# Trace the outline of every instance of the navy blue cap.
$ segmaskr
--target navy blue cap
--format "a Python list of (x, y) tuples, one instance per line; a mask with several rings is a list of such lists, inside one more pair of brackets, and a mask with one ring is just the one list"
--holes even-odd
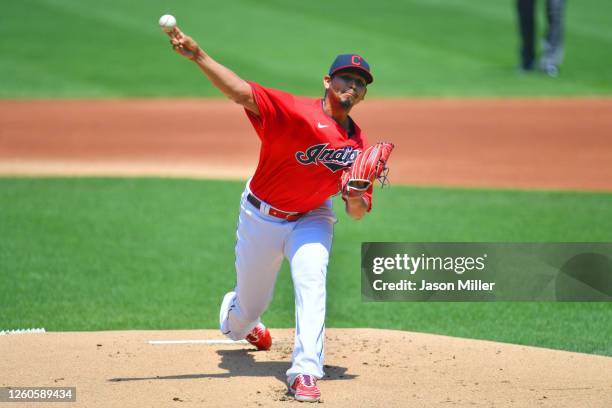
[(357, 54), (342, 54), (338, 55), (332, 64), (329, 71), (329, 76), (331, 76), (337, 72), (341, 70), (350, 69), (358, 71), (358, 73), (362, 75), (368, 84), (373, 83), (373, 77), (370, 71), (370, 67), (366, 60), (361, 56)]

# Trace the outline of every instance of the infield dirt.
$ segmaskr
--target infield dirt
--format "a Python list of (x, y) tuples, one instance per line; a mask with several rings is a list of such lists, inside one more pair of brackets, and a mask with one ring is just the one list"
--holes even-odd
[[(394, 142), (396, 147), (390, 161), (392, 183), (442, 186), (525, 188), (612, 191), (612, 99), (504, 99), (394, 100), (368, 100), (354, 109), (354, 117), (365, 131), (371, 142), (386, 140)], [(240, 106), (224, 100), (172, 100), (74, 101), (0, 101), (0, 175), (145, 175), (245, 179), (251, 175), (257, 164), (259, 141)]]
[[(325, 407), (556, 407), (612, 407), (612, 358), (491, 342), (398, 331), (365, 329), (328, 329), (326, 339), (326, 377), (319, 382)], [(271, 351), (257, 351), (248, 344), (149, 344), (148, 340), (223, 339), (217, 330), (186, 331), (72, 332), (0, 336), (3, 357), (0, 361), (0, 386), (72, 386), (77, 388), (77, 403), (52, 403), (53, 407), (194, 407), (293, 406), (300, 405), (287, 392), (284, 373), (289, 367), (293, 341), (293, 329), (272, 329), (274, 343)]]

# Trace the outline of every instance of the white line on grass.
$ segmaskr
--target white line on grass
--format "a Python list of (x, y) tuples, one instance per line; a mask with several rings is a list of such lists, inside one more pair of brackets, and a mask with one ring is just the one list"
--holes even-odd
[(44, 328), (30, 328), (26, 329), (5, 330), (0, 330), (0, 335), (12, 335), (21, 334), (40, 333), (44, 333), (46, 332)]

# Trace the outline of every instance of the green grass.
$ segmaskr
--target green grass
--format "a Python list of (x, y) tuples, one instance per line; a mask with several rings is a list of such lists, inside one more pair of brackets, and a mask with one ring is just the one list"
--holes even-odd
[[(371, 63), (376, 79), (369, 96), (539, 96), (610, 95), (612, 91), (612, 27), (609, 23), (612, 5), (609, 0), (585, 0), (567, 3), (566, 57), (561, 77), (553, 80), (538, 74), (523, 76), (516, 73), (518, 43), (514, 2), (485, 0), (333, 1), (316, 0), (304, 2), (238, 0), (229, 2), (190, 0), (169, 3), (161, 0), (110, 0), (102, 2), (91, 0), (23, 0), (4, 4), (0, 27), (0, 98), (68, 97), (73, 98), (220, 96), (191, 63), (174, 55), (156, 22), (160, 15), (169, 12), (176, 15), (181, 27), (196, 38), (211, 55), (243, 76), (269, 86), (307, 95), (321, 95), (321, 79), (336, 54), (350, 52), (362, 53)], [(540, 31), (544, 30), (543, 5), (539, 3)]]
[[(0, 329), (44, 327), (48, 330), (216, 328), (220, 298), (234, 283), (233, 251), (238, 203), (242, 182), (148, 179), (0, 179)], [(612, 308), (611, 303), (362, 303), (360, 291), (360, 242), (365, 241), (610, 241), (612, 237), (612, 194), (588, 193), (530, 192), (393, 187), (376, 193), (374, 211), (361, 222), (353, 222), (340, 211), (328, 277), (328, 327), (375, 327), (419, 331), (612, 355), (612, 343), (609, 337)], [(270, 327), (293, 327), (293, 293), (289, 274), (285, 264), (277, 283), (274, 300), (263, 318)]]

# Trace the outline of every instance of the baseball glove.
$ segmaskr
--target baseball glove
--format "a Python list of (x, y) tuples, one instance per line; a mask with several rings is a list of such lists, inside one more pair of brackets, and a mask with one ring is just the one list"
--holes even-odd
[(383, 187), (388, 183), (387, 175), (388, 171), (387, 162), (394, 147), (393, 143), (379, 142), (363, 151), (353, 163), (351, 167), (344, 172), (342, 178), (342, 193), (343, 197), (353, 197), (361, 195), (369, 189), (374, 181), (378, 179)]

